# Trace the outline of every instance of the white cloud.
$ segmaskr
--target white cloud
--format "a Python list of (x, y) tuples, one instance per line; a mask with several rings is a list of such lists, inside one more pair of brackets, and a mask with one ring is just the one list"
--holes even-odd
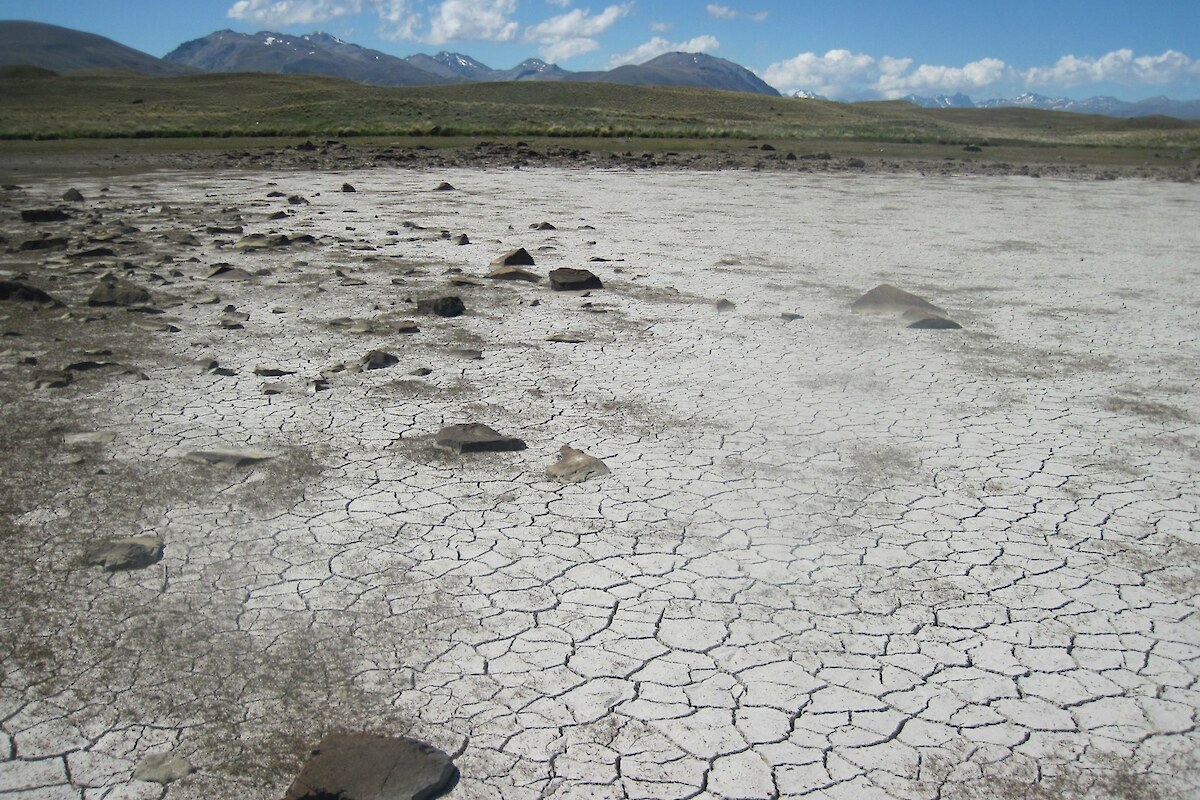
[(935, 91), (948, 93), (976, 91), (990, 87), (1010, 77), (1012, 70), (1000, 59), (986, 58), (958, 67), (951, 67), (935, 65), (920, 65), (910, 73), (882, 71), (875, 83), (875, 87), (884, 97), (895, 98), (911, 93)]
[(359, 13), (362, 9), (361, 0), (239, 0), (228, 9), (227, 14), (229, 18), (253, 22), (261, 25), (274, 26), (304, 25), (322, 22), (339, 17)]
[(745, 18), (757, 22), (761, 22), (766, 20), (768, 15), (767, 11), (751, 12), (743, 12), (725, 5), (715, 3), (711, 3), (706, 6), (706, 11), (712, 18), (730, 20), (741, 18)]
[(380, 19), (379, 34), (385, 39), (412, 39), (417, 38), (417, 28), (422, 20), (420, 14), (410, 10), (408, 4), (408, 0), (371, 0)]
[(379, 33), (386, 38), (397, 39), (414, 38), (416, 29), (420, 22), (420, 15), (410, 9), (409, 0), (238, 0), (227, 11), (227, 17), (270, 27), (284, 27), (292, 25), (309, 25), (358, 14), (367, 11), (375, 14), (380, 20)]
[(719, 41), (711, 35), (702, 35), (683, 42), (673, 43), (657, 36), (627, 52), (616, 54), (611, 57), (609, 64), (609, 68), (627, 64), (639, 64), (669, 52), (708, 52), (719, 48)]
[[(802, 53), (788, 60), (771, 64), (762, 74), (762, 79), (787, 94), (799, 89), (808, 89), (826, 96), (850, 99), (862, 99), (867, 88), (883, 73), (881, 63), (871, 56), (842, 49), (833, 49), (821, 56), (811, 52)], [(889, 59), (888, 66), (892, 73), (899, 74), (912, 63), (908, 59)]]
[(432, 44), (440, 44), (453, 40), (511, 41), (515, 39), (519, 25), (509, 17), (516, 12), (517, 0), (442, 0), (435, 14), (431, 17), (430, 29), (424, 40)]
[(1157, 85), (1170, 83), (1179, 79), (1200, 78), (1200, 62), (1178, 51), (1168, 50), (1160, 55), (1135, 57), (1131, 49), (1123, 49), (1110, 52), (1098, 58), (1065, 55), (1052, 66), (1031, 68), (1022, 74), (1029, 86), (1076, 86), (1086, 84), (1107, 82)]
[(540, 48), (540, 54), (545, 61), (556, 64), (578, 55), (593, 51), (599, 48), (599, 43), (594, 39), (583, 37), (565, 39), (545, 45)]
[(1064, 56), (1051, 66), (1021, 70), (995, 58), (984, 58), (959, 66), (915, 64), (911, 58), (878, 57), (838, 49), (820, 55), (809, 52), (770, 65), (762, 74), (763, 79), (785, 93), (806, 89), (839, 99), (897, 98), (911, 93), (926, 94), (959, 92), (976, 93), (1023, 84), (1032, 87), (1066, 87), (1118, 82), (1127, 85), (1157, 85), (1200, 79), (1200, 63), (1177, 51), (1169, 50), (1159, 55), (1137, 56), (1129, 49), (1116, 50), (1098, 58)]
[(632, 8), (632, 3), (608, 6), (599, 15), (592, 15), (589, 9), (577, 9), (545, 20), (525, 29), (524, 40), (541, 44), (541, 55), (547, 61), (556, 62), (598, 49), (599, 43), (593, 38), (605, 32), (622, 17), (629, 13)]
[(528, 41), (546, 42), (576, 37), (592, 37), (607, 31), (617, 20), (629, 13), (632, 7), (631, 2), (620, 5), (611, 5), (598, 15), (592, 16), (590, 10), (578, 9), (548, 19), (526, 29), (524, 38)]

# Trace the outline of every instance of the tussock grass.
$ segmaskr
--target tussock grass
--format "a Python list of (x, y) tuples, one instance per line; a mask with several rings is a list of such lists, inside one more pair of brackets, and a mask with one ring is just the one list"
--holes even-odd
[(391, 89), (314, 76), (263, 74), (208, 74), (166, 78), (106, 74), (29, 77), (18, 72), (0, 77), (0, 140), (32, 140), (125, 138), (402, 137), (535, 137), (611, 139), (834, 141), (959, 144), (973, 143), (1147, 148), (1200, 146), (1200, 124), (1159, 117), (1132, 120), (1025, 109), (922, 109), (903, 102), (838, 103), (676, 87), (645, 87), (604, 84), (537, 82), (486, 83)]

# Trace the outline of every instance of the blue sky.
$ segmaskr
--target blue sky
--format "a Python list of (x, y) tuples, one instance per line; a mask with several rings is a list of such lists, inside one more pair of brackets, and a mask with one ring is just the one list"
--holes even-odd
[(466, 53), (494, 67), (505, 68), (533, 55), (574, 70), (603, 69), (622, 63), (637, 63), (671, 50), (703, 51), (743, 64), (783, 92), (805, 89), (848, 100), (963, 91), (978, 100), (1028, 91), (1077, 98), (1106, 93), (1130, 101), (1163, 93), (1177, 99), (1200, 98), (1200, 0), (1093, 0), (1089, 2), (1002, 0), (995, 2), (868, 0), (861, 2), (809, 2), (805, 0), (727, 0), (720, 2), (621, 0), (594, 3), (575, 0), (0, 0), (0, 18), (37, 20), (93, 32), (161, 57), (182, 42), (222, 29), (300, 33), (323, 30), (352, 42), (399, 56), (445, 49)]

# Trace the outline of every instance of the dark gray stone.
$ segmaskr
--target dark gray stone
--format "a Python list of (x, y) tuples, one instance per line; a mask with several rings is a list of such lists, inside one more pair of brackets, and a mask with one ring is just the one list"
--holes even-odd
[(906, 326), (911, 329), (944, 330), (948, 330), (961, 329), (961, 325), (950, 319), (941, 316), (931, 315), (917, 320)]
[(494, 266), (535, 266), (534, 259), (525, 248), (517, 248), (506, 253), (492, 260), (491, 264)]
[(443, 297), (421, 299), (417, 301), (416, 306), (418, 313), (435, 316), (448, 317), (457, 317), (465, 313), (466, 309), (462, 299), (456, 296), (447, 296)]
[(526, 443), (518, 438), (506, 436), (481, 423), (469, 423), (446, 426), (436, 434), (436, 444), (463, 453), (517, 451), (526, 449)]
[(563, 267), (553, 270), (548, 274), (551, 288), (556, 291), (572, 291), (594, 289), (602, 289), (603, 285), (600, 279), (589, 270)]
[(387, 368), (399, 363), (399, 359), (394, 355), (385, 351), (379, 350), (372, 350), (363, 356), (359, 362), (363, 370), (374, 370)]
[(18, 281), (8, 281), (0, 280), (0, 301), (39, 303), (62, 305), (57, 300), (43, 290)]
[(541, 280), (541, 276), (518, 267), (510, 266), (501, 266), (493, 269), (487, 276), (489, 279), (514, 281), (537, 282)]
[(60, 209), (29, 209), (21, 211), (21, 219), (25, 222), (35, 223), (64, 221), (70, 218), (68, 214)]

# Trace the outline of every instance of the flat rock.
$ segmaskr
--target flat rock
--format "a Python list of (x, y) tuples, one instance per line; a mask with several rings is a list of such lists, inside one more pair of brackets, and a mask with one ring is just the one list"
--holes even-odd
[(66, 248), (70, 241), (64, 237), (52, 237), (44, 236), (38, 239), (27, 240), (21, 243), (18, 248), (19, 252), (24, 252)]
[(126, 279), (110, 276), (102, 278), (89, 297), (88, 306), (133, 306), (149, 303), (151, 298), (150, 291)]
[(184, 456), (186, 460), (199, 463), (204, 463), (231, 468), (251, 465), (277, 457), (278, 453), (252, 448), (216, 448), (212, 449), (190, 451)]
[(567, 484), (579, 483), (591, 478), (609, 474), (609, 470), (602, 460), (589, 455), (580, 450), (564, 445), (560, 450), (555, 462), (546, 468), (546, 473), (548, 477), (560, 483)]
[(355, 188), (352, 184), (348, 183), (342, 183), (341, 192), (346, 193), (352, 193), (357, 192)]
[(30, 388), (36, 389), (47, 388), (65, 388), (73, 383), (74, 377), (72, 373), (64, 371), (43, 371), (34, 375), (29, 384)]
[(0, 301), (40, 303), (60, 305), (59, 301), (43, 290), (18, 281), (0, 280)]
[(283, 800), (433, 800), (449, 792), (458, 783), (459, 773), (446, 752), (414, 739), (358, 733), (339, 733), (325, 736), (311, 754), (285, 795)]
[(209, 280), (232, 281), (248, 281), (253, 279), (251, 273), (243, 269), (226, 264), (220, 264), (215, 266), (205, 275), (205, 279)]
[(581, 334), (566, 332), (558, 333), (545, 337), (545, 341), (555, 343), (563, 343), (576, 344), (585, 342), (589, 339), (585, 335)]
[(541, 276), (518, 267), (512, 266), (500, 266), (493, 269), (488, 273), (487, 278), (494, 280), (525, 281), (526, 282), (537, 282), (541, 280)]
[(27, 209), (20, 212), (22, 221), (32, 223), (64, 221), (70, 218), (66, 212), (60, 209)]
[(261, 377), (282, 377), (295, 374), (295, 371), (286, 370), (277, 368), (262, 366), (256, 366), (253, 371), (254, 374)]
[(531, 224), (530, 228), (535, 230), (548, 231), (553, 231), (557, 230), (556, 226), (548, 222), (544, 222)]
[(251, 234), (244, 237), (234, 244), (234, 248), (242, 250), (256, 250), (286, 247), (292, 244), (292, 239), (285, 234)]
[(183, 779), (194, 771), (190, 764), (186, 759), (169, 752), (149, 754), (140, 761), (134, 771), (132, 776), (134, 780), (158, 783), (164, 785)]
[(115, 438), (116, 434), (111, 431), (94, 431), (69, 434), (64, 435), (64, 443), (69, 446), (95, 445), (97, 444), (101, 445), (111, 443)]
[(601, 281), (595, 274), (588, 270), (564, 267), (553, 270), (548, 274), (551, 288), (556, 291), (570, 291), (594, 289), (602, 289), (603, 285)]
[(535, 266), (535, 261), (525, 248), (517, 248), (501, 255), (491, 261), (491, 265), (496, 266)]
[(435, 187), (434, 191), (455, 191), (456, 187), (447, 182), (443, 181)]
[(385, 351), (379, 350), (371, 350), (359, 360), (359, 364), (362, 370), (372, 370), (388, 368), (399, 363), (399, 359), (394, 355)]
[(441, 429), (436, 436), (436, 443), (440, 446), (448, 448), (460, 453), (516, 451), (526, 449), (526, 443), (518, 438), (506, 436), (486, 425), (479, 423), (467, 423), (447, 426)]
[(928, 315), (945, 316), (945, 311), (920, 297), (907, 292), (889, 284), (881, 284), (864, 294), (852, 303), (851, 310), (860, 313), (902, 314), (907, 311), (925, 311)]
[(916, 320), (906, 326), (911, 329), (948, 330), (961, 329), (962, 325), (948, 318), (935, 315), (929, 315)]
[(109, 571), (128, 570), (145, 568), (161, 560), (163, 553), (163, 541), (157, 537), (147, 535), (98, 541), (85, 548), (84, 558), (87, 564), (93, 566), (100, 566)]
[(457, 317), (465, 313), (466, 309), (462, 299), (456, 296), (444, 296), (444, 297), (420, 299), (416, 304), (416, 310), (420, 313), (428, 315), (444, 317)]

